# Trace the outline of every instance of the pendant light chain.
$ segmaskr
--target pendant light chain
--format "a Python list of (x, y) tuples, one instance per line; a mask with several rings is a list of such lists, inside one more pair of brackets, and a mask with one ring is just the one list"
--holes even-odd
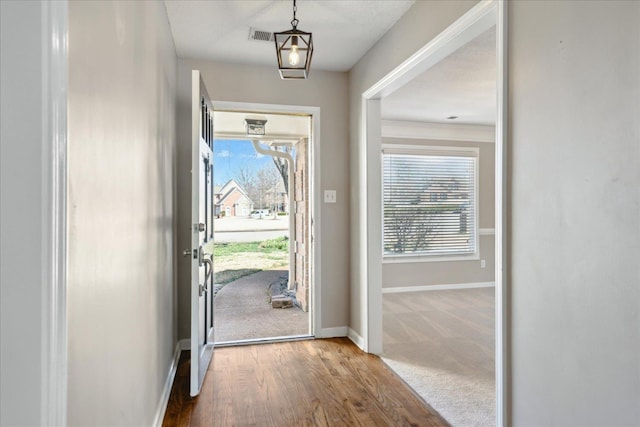
[(291, 22), (291, 24), (294, 30), (297, 28), (297, 25), (299, 22), (296, 17), (297, 8), (296, 1), (297, 0), (293, 0), (293, 19)]

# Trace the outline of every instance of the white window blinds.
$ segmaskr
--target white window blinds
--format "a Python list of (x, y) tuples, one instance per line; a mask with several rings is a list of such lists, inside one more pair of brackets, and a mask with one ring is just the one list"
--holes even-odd
[(384, 257), (405, 256), (421, 256), (470, 255), (476, 253), (477, 232), (476, 183), (477, 151), (463, 151), (439, 149), (435, 151), (425, 151), (390, 149), (385, 149), (383, 153), (383, 217)]

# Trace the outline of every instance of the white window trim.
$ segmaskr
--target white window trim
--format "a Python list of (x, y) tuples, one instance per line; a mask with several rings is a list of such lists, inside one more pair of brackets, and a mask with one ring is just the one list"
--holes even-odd
[[(384, 154), (405, 154), (439, 156), (470, 157), (475, 158), (474, 179), (474, 235), (475, 249), (473, 252), (464, 254), (436, 254), (432, 255), (422, 254), (385, 254), (384, 249), (384, 244), (381, 245), (382, 264), (429, 262), (474, 261), (480, 259), (479, 201), (480, 196), (479, 188), (480, 151), (478, 147), (459, 147), (436, 145), (424, 145), (388, 144), (381, 144), (380, 167), (384, 172)], [(383, 237), (384, 235), (384, 201), (381, 205), (381, 231)], [(384, 200), (384, 185), (381, 185), (380, 193), (381, 200)]]
[(473, 253), (462, 255), (387, 255), (383, 255), (382, 263), (385, 264), (418, 263), (437, 262), (451, 262), (472, 261), (476, 261), (480, 259), (479, 245), (477, 245), (477, 250)]

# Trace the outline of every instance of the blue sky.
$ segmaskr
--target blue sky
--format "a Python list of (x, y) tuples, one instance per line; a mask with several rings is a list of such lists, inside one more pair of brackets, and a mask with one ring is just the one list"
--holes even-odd
[(224, 185), (228, 180), (233, 178), (239, 167), (250, 167), (255, 173), (266, 165), (272, 165), (272, 161), (270, 157), (257, 153), (250, 140), (232, 140), (216, 139), (214, 142), (214, 181), (215, 185)]

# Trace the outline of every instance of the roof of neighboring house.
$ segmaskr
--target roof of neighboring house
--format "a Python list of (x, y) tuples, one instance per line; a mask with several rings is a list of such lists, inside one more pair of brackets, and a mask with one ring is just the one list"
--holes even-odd
[(231, 197), (235, 193), (240, 193), (240, 197), (238, 197), (238, 201), (245, 197), (248, 203), (253, 203), (248, 194), (246, 190), (239, 184), (235, 180), (231, 179), (224, 185), (220, 188), (220, 192), (216, 194), (223, 194), (217, 204), (224, 204), (226, 200)]

